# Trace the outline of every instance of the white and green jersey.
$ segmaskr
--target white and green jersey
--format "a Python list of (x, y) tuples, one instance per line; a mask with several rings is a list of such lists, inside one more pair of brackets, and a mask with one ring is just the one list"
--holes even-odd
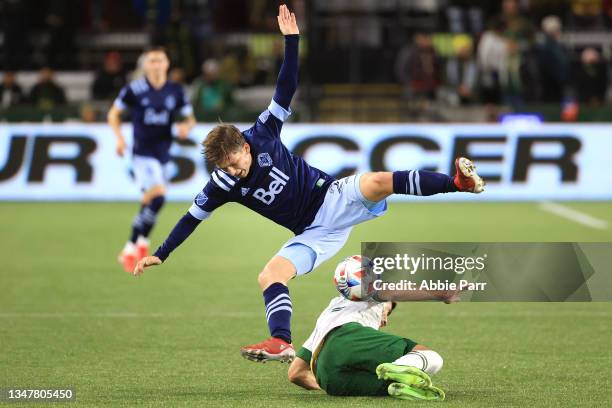
[(315, 328), (302, 347), (312, 353), (317, 349), (330, 331), (335, 328), (351, 322), (358, 323), (366, 327), (370, 327), (379, 330), (385, 304), (373, 301), (353, 301), (345, 299), (342, 295), (332, 299), (330, 303), (317, 320)]

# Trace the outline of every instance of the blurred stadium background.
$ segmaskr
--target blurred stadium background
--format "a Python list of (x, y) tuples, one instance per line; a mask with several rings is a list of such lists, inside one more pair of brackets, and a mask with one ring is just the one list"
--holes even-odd
[[(444, 0), (317, 0), (309, 1), (292, 1), (303, 34), (301, 86), (296, 119), (303, 122), (357, 122), (422, 121), (451, 122), (495, 121), (501, 112), (535, 112), (547, 121), (601, 121), (610, 119), (609, 64), (612, 53), (612, 3), (608, 0), (525, 0), (485, 1)], [(281, 39), (277, 33), (276, 16), (278, 1), (258, 0), (156, 0), (56, 0), (43, 3), (31, 0), (3, 0), (0, 4), (2, 22), (0, 39), (3, 79), (0, 117), (10, 122), (38, 120), (94, 122), (103, 119), (107, 107), (125, 81), (139, 73), (135, 66), (143, 48), (154, 43), (168, 47), (173, 65), (170, 77), (185, 84), (193, 97), (198, 120), (250, 121), (269, 97), (282, 55)]]
[[(154, 43), (167, 46), (172, 62), (170, 77), (188, 88), (199, 123), (188, 141), (172, 147), (176, 171), (168, 193), (173, 202), (164, 208), (152, 236), (153, 247), (160, 243), (209, 177), (197, 144), (217, 120), (249, 126), (269, 103), (282, 55), (282, 39), (275, 22), (279, 1), (153, 0), (0, 0), (2, 76), (0, 90), (0, 247), (3, 263), (0, 274), (0, 387), (73, 386), (80, 406), (306, 406), (339, 406), (346, 401), (300, 390), (286, 381), (286, 366), (250, 364), (239, 357), (238, 347), (266, 336), (257, 273), (291, 234), (239, 206), (219, 209), (164, 265), (137, 279), (123, 273), (115, 258), (128, 235), (127, 228), (137, 207), (138, 188), (130, 178), (129, 161), (114, 156), (114, 138), (104, 115), (123, 84), (140, 75), (138, 60), (143, 48)], [(612, 149), (610, 73), (612, 53), (612, 0), (465, 1), (461, 0), (317, 0), (287, 2), (297, 15), (302, 35), (300, 85), (292, 116), (282, 133), (287, 146), (336, 176), (373, 169), (428, 168), (449, 172), (455, 154), (471, 155), (490, 185), (483, 196), (394, 201), (387, 216), (357, 227), (345, 249), (317, 271), (290, 284), (294, 305), (295, 343), (300, 344), (335, 291), (330, 281), (335, 262), (359, 249), (360, 241), (612, 241), (612, 173), (608, 170)], [(610, 303), (531, 304), (477, 303), (448, 306), (428, 303), (400, 305), (388, 329), (433, 346), (445, 357), (446, 366), (437, 382), (448, 391), (447, 406), (610, 406), (609, 383), (612, 373), (609, 329), (612, 319)], [(351, 405), (397, 406), (397, 401), (353, 397)]]

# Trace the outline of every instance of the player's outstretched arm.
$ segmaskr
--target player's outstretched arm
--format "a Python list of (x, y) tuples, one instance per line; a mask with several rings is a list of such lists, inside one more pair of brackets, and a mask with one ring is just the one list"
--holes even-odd
[(295, 14), (290, 12), (286, 5), (279, 6), (279, 13), (277, 17), (280, 31), (285, 37), (285, 52), (283, 62), (279, 74), (273, 100), (286, 110), (289, 110), (291, 100), (297, 88), (298, 80), (298, 56), (299, 30), (296, 19)]
[(201, 220), (197, 219), (191, 213), (187, 212), (177, 223), (164, 242), (156, 251), (153, 256), (142, 258), (137, 264), (133, 272), (135, 276), (141, 275), (147, 267), (158, 265), (165, 261), (172, 251), (182, 244), (196, 228), (200, 224)]
[(376, 293), (376, 299), (383, 301), (395, 301), (399, 302), (412, 301), (420, 301), (437, 300), (448, 304), (460, 301), (459, 292), (458, 290), (439, 291), (413, 290), (381, 290)]
[(288, 372), (288, 377), (291, 382), (299, 386), (308, 390), (320, 390), (320, 387), (317, 382), (315, 377), (310, 368), (309, 364), (301, 358), (297, 356), (293, 361), (290, 366)]
[(155, 256), (148, 256), (146, 257), (141, 259), (137, 264), (134, 271), (133, 270), (133, 275), (138, 276), (144, 273), (144, 269), (148, 267), (162, 264), (162, 260)]
[(290, 12), (287, 6), (283, 4), (279, 6), (279, 13), (277, 17), (278, 22), (280, 31), (284, 35), (290, 35), (299, 34), (299, 29), (297, 23), (296, 17), (294, 13)]

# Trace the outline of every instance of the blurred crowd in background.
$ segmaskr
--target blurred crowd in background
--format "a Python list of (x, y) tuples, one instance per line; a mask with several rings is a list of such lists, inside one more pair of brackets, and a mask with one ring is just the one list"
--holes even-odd
[[(612, 52), (612, 0), (510, 0), (492, 1), (442, 0), (302, 0), (287, 2), (296, 13), (302, 34), (301, 54), (302, 62), (298, 120), (307, 121), (458, 121), (496, 121), (504, 112), (534, 113), (548, 120), (612, 120), (604, 105), (610, 101), (609, 82)], [(57, 0), (46, 2), (30, 0), (0, 0), (2, 80), (0, 86), (0, 118), (11, 121), (72, 119), (90, 122), (100, 121), (123, 85), (142, 74), (137, 63), (142, 49), (151, 44), (166, 46), (172, 63), (169, 78), (187, 87), (198, 121), (250, 121), (270, 97), (283, 54), (282, 38), (278, 33), (276, 16), (279, 0)]]

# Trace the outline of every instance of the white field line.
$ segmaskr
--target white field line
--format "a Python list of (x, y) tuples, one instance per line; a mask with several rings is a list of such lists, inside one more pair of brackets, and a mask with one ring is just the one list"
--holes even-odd
[(543, 210), (588, 227), (596, 229), (608, 229), (608, 222), (591, 216), (587, 214), (557, 203), (546, 201), (540, 203), (540, 208)]

